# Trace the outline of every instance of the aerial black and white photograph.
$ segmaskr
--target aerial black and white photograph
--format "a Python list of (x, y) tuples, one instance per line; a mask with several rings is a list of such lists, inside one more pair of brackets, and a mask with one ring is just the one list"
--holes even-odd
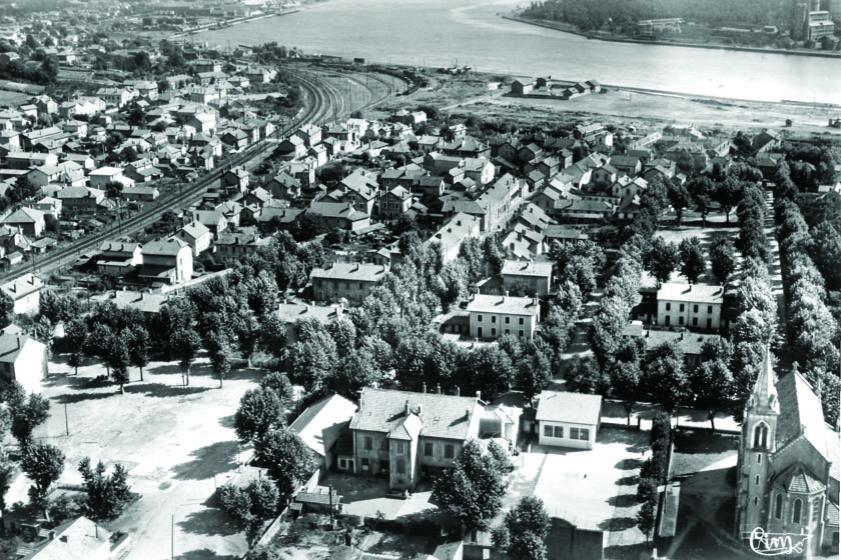
[(841, 461), (841, 0), (0, 0), (0, 560), (733, 560), (838, 559)]

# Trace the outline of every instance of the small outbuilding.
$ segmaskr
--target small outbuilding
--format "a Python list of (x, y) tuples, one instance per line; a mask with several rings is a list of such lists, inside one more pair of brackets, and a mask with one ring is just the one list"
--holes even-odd
[(598, 395), (592, 395), (579, 393), (544, 390), (540, 393), (536, 416), (539, 430), (539, 444), (542, 445), (583, 449), (592, 449), (595, 442), (600, 420), (602, 397)]

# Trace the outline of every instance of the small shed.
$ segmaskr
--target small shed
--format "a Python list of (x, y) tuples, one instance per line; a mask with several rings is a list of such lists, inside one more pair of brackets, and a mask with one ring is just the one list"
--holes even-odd
[(539, 427), (539, 444), (543, 445), (584, 449), (593, 449), (600, 420), (602, 400), (601, 395), (592, 395), (579, 393), (544, 390), (540, 394), (536, 417)]

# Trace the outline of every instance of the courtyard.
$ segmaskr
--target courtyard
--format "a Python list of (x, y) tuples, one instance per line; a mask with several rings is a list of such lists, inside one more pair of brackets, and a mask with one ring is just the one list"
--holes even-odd
[[(59, 447), (66, 454), (66, 468), (58, 484), (79, 484), (81, 479), (76, 466), (85, 456), (110, 466), (120, 462), (129, 470), (129, 484), (141, 497), (107, 528), (132, 534), (132, 545), (125, 558), (129, 560), (169, 559), (172, 546), (176, 558), (211, 560), (240, 558), (247, 550), (246, 539), (222, 512), (210, 505), (213, 493), (241, 466), (244, 448), (238, 441), (233, 429), (233, 416), (243, 393), (254, 386), (262, 372), (256, 369), (231, 370), (221, 389), (204, 356), (193, 364), (189, 387), (182, 386), (180, 367), (175, 363), (152, 362), (145, 370), (142, 383), (137, 368), (130, 369), (132, 382), (125, 386), (125, 394), (120, 394), (116, 385), (95, 383), (95, 378), (105, 373), (104, 367), (94, 364), (81, 367), (77, 376), (66, 363), (54, 361), (49, 364), (50, 377), (45, 381), (43, 393), (51, 401), (50, 418), (34, 432), (36, 438)], [(21, 474), (7, 496), (8, 502), (25, 501), (29, 482)]]

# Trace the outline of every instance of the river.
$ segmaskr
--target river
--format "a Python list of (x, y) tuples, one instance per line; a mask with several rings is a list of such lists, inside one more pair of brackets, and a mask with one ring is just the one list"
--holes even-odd
[(550, 75), (558, 79), (582, 80), (593, 79), (609, 84), (703, 95), (767, 101), (792, 100), (841, 104), (841, 59), (601, 41), (503, 19), (498, 16), (523, 3), (510, 0), (333, 0), (304, 8), (298, 13), (259, 20), (190, 36), (190, 40), (207, 42), (213, 45), (259, 44), (275, 41), (283, 45), (299, 47), (309, 54), (319, 53), (365, 58), (369, 61), (435, 66), (468, 65), (479, 71), (520, 75)]

